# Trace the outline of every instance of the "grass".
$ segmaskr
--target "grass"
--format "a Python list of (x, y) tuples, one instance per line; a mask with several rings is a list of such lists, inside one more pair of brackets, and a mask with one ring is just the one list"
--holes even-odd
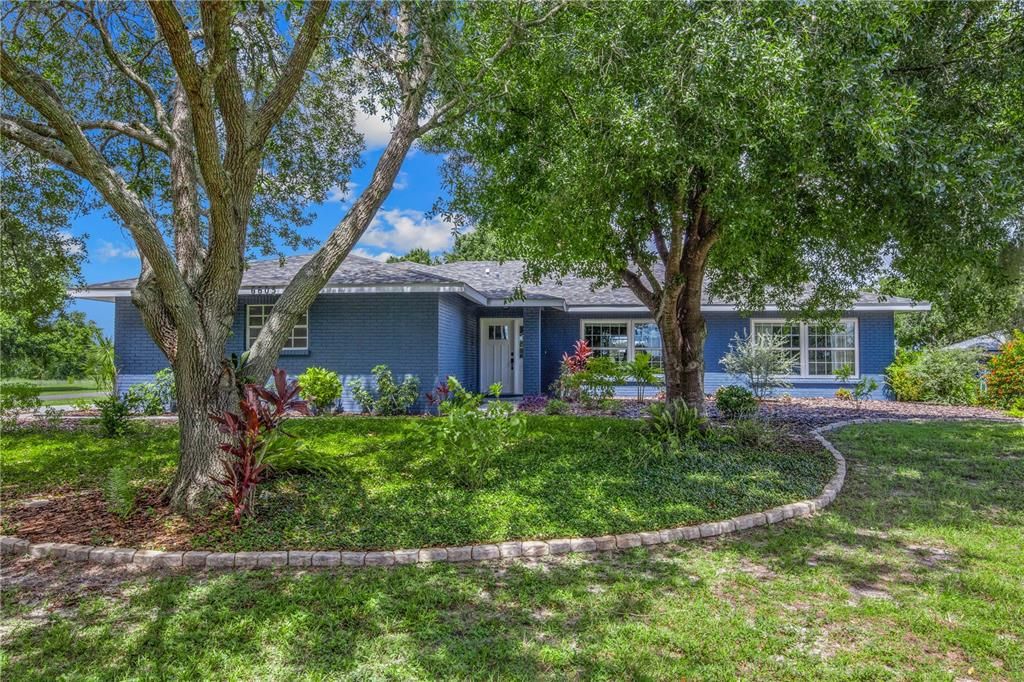
[[(624, 419), (530, 416), (527, 438), (500, 459), (493, 481), (477, 490), (459, 486), (424, 432), (425, 420), (418, 418), (323, 418), (294, 421), (287, 429), (298, 437), (298, 449), (288, 460), (330, 468), (331, 474), (284, 471), (260, 492), (256, 519), (234, 532), (226, 523), (191, 538), (195, 548), (226, 550), (293, 549), (381, 549), (552, 537), (587, 536), (654, 529), (729, 517), (815, 496), (834, 471), (832, 456), (818, 449), (793, 451), (784, 440), (777, 449), (764, 451), (727, 444), (691, 451), (681, 458), (639, 465), (634, 461), (643, 424)], [(133, 480), (165, 481), (170, 474), (177, 442), (175, 429), (149, 428), (119, 440), (102, 440), (90, 432), (13, 434), (5, 458), (4, 488), (8, 496), (40, 492), (48, 487), (99, 488), (114, 467), (130, 467)]]
[(25, 383), (30, 384), (36, 387), (40, 390), (41, 398), (45, 398), (46, 394), (58, 394), (84, 392), (95, 392), (103, 390), (91, 379), (70, 380), (60, 379), (49, 379), (39, 380), (11, 378), (0, 381), (0, 388), (5, 383)]
[[(847, 428), (833, 435), (850, 462), (846, 487), (833, 506), (812, 518), (760, 529), (720, 541), (688, 543), (662, 549), (502, 565), (439, 565), (298, 573), (266, 571), (203, 575), (122, 576), (100, 587), (79, 577), (79, 568), (27, 569), (21, 587), (7, 586), (2, 608), (6, 633), (0, 661), (9, 679), (213, 678), (218, 679), (680, 679), (725, 680), (1022, 679), (1024, 670), (1024, 430), (1019, 425), (977, 423), (877, 424)], [(50, 585), (39, 593), (40, 576)]]

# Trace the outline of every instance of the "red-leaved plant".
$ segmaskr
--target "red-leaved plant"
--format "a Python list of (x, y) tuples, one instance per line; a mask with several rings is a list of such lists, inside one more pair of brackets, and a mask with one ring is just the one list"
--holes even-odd
[(575, 343), (573, 354), (563, 353), (562, 361), (565, 368), (571, 373), (576, 373), (585, 370), (588, 362), (592, 354), (592, 351), (588, 343), (585, 339), (580, 339)]
[(425, 397), (429, 405), (435, 407), (439, 406), (449, 398), (450, 393), (450, 389), (447, 382), (443, 382), (438, 384), (435, 389), (425, 394)]
[(244, 384), (238, 413), (227, 411), (210, 415), (210, 419), (216, 422), (221, 433), (226, 434), (229, 440), (219, 445), (220, 449), (232, 455), (224, 461), (224, 476), (212, 479), (225, 488), (225, 497), (233, 505), (233, 524), (238, 527), (243, 516), (252, 514), (256, 486), (264, 480), (267, 468), (267, 454), (277, 434), (285, 432), (278, 430), (290, 412), (309, 416), (308, 403), (298, 398), (299, 388), (296, 381), (289, 382), (283, 369), (273, 369), (274, 387), (268, 388), (255, 384)]

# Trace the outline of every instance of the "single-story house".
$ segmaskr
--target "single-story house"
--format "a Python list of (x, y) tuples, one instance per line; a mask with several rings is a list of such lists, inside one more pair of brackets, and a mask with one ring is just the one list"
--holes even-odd
[(974, 350), (988, 356), (997, 354), (1005, 343), (1010, 340), (1010, 335), (1004, 332), (994, 332), (974, 337), (946, 346), (945, 349), (962, 350)]
[[(460, 262), (429, 266), (405, 262), (388, 264), (352, 255), (343, 262), (292, 333), (278, 364), (293, 376), (310, 366), (322, 366), (338, 372), (346, 386), (353, 378), (371, 379), (370, 368), (386, 363), (398, 377), (416, 375), (424, 392), (453, 375), (471, 390), (482, 390), (499, 381), (510, 396), (544, 393), (557, 377), (562, 356), (582, 337), (597, 353), (628, 361), (640, 352), (650, 353), (656, 366), (661, 358), (660, 334), (648, 311), (627, 288), (594, 288), (587, 278), (570, 277), (522, 287), (522, 297), (514, 298), (522, 269), (520, 262)], [(792, 350), (794, 369), (787, 392), (794, 396), (832, 396), (838, 387), (834, 372), (848, 363), (855, 368), (855, 377), (872, 376), (879, 380), (894, 356), (894, 312), (929, 309), (906, 299), (865, 294), (843, 316), (838, 330), (809, 323), (787, 323), (785, 312), (772, 308), (745, 317), (731, 304), (706, 301), (703, 308), (708, 328), (706, 344), (706, 391), (711, 394), (720, 386), (736, 383), (719, 363), (734, 337), (750, 334), (784, 334)], [(130, 298), (135, 279), (93, 284), (72, 294), (81, 298), (110, 301), (115, 305), (114, 342), (121, 389), (148, 380), (168, 364), (146, 330)], [(229, 352), (241, 353), (253, 342), (279, 294), (309, 256), (252, 262), (243, 277)], [(347, 388), (342, 399), (345, 410), (357, 409)]]

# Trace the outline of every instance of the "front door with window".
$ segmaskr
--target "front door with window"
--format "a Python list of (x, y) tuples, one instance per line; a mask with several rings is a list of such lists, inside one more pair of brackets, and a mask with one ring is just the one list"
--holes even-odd
[(480, 390), (485, 393), (493, 383), (502, 383), (502, 394), (521, 394), (522, 373), (519, 341), (522, 323), (519, 318), (481, 318), (480, 323)]

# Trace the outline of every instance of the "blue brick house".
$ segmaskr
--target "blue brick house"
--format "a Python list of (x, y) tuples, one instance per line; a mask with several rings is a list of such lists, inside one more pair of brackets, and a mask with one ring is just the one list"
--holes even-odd
[[(278, 364), (293, 376), (314, 365), (336, 370), (346, 385), (354, 378), (371, 379), (370, 368), (386, 363), (398, 377), (416, 375), (424, 392), (451, 375), (473, 391), (500, 381), (508, 395), (542, 394), (557, 377), (561, 358), (582, 337), (597, 353), (628, 361), (640, 352), (648, 352), (657, 366), (661, 356), (660, 336), (645, 307), (626, 288), (594, 288), (587, 279), (573, 277), (520, 287), (521, 263), (462, 262), (431, 266), (409, 263), (386, 264), (370, 259), (349, 255), (293, 330)], [(836, 389), (835, 370), (850, 363), (857, 377), (872, 376), (879, 379), (894, 355), (894, 312), (929, 308), (908, 300), (865, 295), (844, 313), (838, 329), (805, 322), (787, 322), (785, 313), (772, 309), (743, 317), (732, 305), (707, 301), (704, 306), (708, 330), (706, 345), (706, 391), (711, 394), (720, 386), (736, 383), (723, 370), (719, 362), (735, 335), (780, 333), (787, 339), (795, 363), (789, 393), (795, 396), (832, 396)], [(114, 342), (121, 389), (149, 380), (168, 363), (149, 336), (130, 298), (134, 279), (89, 285), (74, 296), (114, 302), (115, 310)], [(307, 256), (252, 262), (244, 275), (228, 352), (241, 353), (254, 340), (275, 301)], [(342, 399), (345, 410), (357, 409), (347, 388)]]

